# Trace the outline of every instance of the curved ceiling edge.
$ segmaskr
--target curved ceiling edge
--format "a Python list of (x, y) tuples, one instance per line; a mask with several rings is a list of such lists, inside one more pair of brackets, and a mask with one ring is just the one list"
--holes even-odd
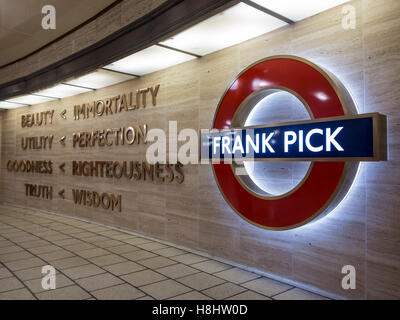
[(221, 8), (233, 4), (238, 1), (232, 0), (170, 0), (160, 6), (144, 16), (94, 44), (63, 59), (31, 74), (0, 85), (0, 100), (4, 100), (14, 96), (25, 94), (45, 87), (61, 81), (93, 70), (144, 48), (166, 36)]

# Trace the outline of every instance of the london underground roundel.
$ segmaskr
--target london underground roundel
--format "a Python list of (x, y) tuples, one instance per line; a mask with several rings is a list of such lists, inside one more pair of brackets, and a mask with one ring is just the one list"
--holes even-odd
[[(331, 74), (307, 60), (292, 56), (275, 56), (258, 61), (241, 72), (226, 90), (218, 105), (210, 133), (202, 135), (202, 158), (212, 159), (214, 175), (220, 190), (226, 200), (235, 212), (249, 222), (266, 229), (283, 230), (298, 227), (325, 215), (334, 209), (347, 193), (356, 175), (360, 161), (377, 161), (386, 159), (386, 117), (377, 113), (359, 115), (350, 95), (341, 83)], [(288, 192), (278, 196), (272, 195), (260, 190), (249, 175), (237, 175), (235, 162), (242, 161), (311, 161), (308, 171), (298, 185)], [(245, 123), (251, 111), (260, 100), (273, 93), (282, 91), (292, 93), (300, 100), (309, 113), (311, 120), (273, 124), (262, 126), (246, 127)]]

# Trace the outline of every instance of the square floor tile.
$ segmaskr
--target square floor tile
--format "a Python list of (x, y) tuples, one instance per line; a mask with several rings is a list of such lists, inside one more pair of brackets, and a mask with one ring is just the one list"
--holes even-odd
[(83, 278), (103, 273), (106, 271), (93, 264), (88, 264), (86, 265), (71, 268), (65, 269), (63, 271), (66, 275), (72, 279), (76, 279)]
[(20, 280), (24, 281), (33, 279), (42, 278), (43, 276), (42, 271), (42, 267), (44, 266), (38, 266), (36, 267), (30, 268), (22, 270), (16, 271), (15, 274)]
[(161, 243), (155, 242), (148, 242), (150, 243), (138, 244), (136, 246), (142, 249), (151, 251), (159, 249), (162, 249), (167, 247), (168, 246)]
[(202, 272), (180, 278), (176, 280), (194, 289), (198, 290), (202, 290), (215, 286), (224, 282), (226, 282), (225, 281), (212, 275)]
[(232, 266), (219, 262), (215, 260), (208, 260), (206, 261), (205, 261), (193, 264), (191, 266), (205, 272), (210, 273), (214, 273), (222, 271), (228, 269), (232, 268)]
[(102, 242), (108, 240), (109, 238), (98, 235), (91, 237), (89, 237), (84, 239), (85, 241), (96, 245), (98, 242)]
[(143, 260), (137, 261), (141, 264), (149, 268), (154, 269), (155, 269), (171, 265), (176, 264), (176, 261), (170, 260), (169, 258), (163, 257), (157, 256), (159, 257), (155, 257)]
[(192, 264), (207, 260), (208, 260), (208, 258), (191, 253), (186, 253), (186, 254), (175, 256), (170, 258), (172, 259), (179, 262), (186, 264)]
[(215, 275), (228, 281), (239, 284), (256, 278), (259, 278), (260, 276), (256, 274), (242, 269), (236, 268), (232, 268), (227, 270), (215, 273), (214, 275)]
[(134, 262), (130, 261), (125, 261), (127, 262), (123, 262), (104, 267), (106, 270), (118, 276), (127, 274), (141, 270), (145, 269), (145, 267)]
[(271, 300), (271, 299), (265, 296), (252, 291), (246, 291), (244, 292), (239, 294), (228, 298), (225, 300)]
[(107, 240), (99, 242), (96, 243), (96, 246), (103, 248), (115, 247), (116, 246), (123, 245), (124, 243), (120, 241), (111, 239)]
[(48, 264), (44, 262), (44, 261), (38, 258), (34, 257), (34, 258), (25, 259), (11, 262), (5, 264), (10, 270), (15, 271), (31, 268), (37, 266), (43, 266)]
[(2, 247), (0, 249), (0, 255), (11, 253), (21, 251), (25, 250), (24, 249), (24, 248), (14, 245), (10, 245), (12, 246)]
[(124, 234), (125, 233), (122, 233), (119, 231), (111, 229), (112, 230), (103, 231), (101, 234), (101, 235), (106, 236), (112, 236)]
[(11, 278), (6, 278), (0, 279), (0, 292), (2, 292), (23, 288), (23, 284), (15, 277), (9, 277)]
[(133, 287), (128, 284), (123, 284), (115, 286), (95, 291), (91, 292), (97, 299), (102, 300), (129, 300), (138, 299), (139, 297), (143, 297), (145, 294), (139, 290)]
[(20, 246), (26, 249), (37, 248), (43, 246), (47, 246), (51, 245), (51, 243), (45, 240), (37, 240), (33, 241), (29, 241), (25, 242), (19, 244)]
[(75, 256), (75, 254), (66, 250), (60, 249), (60, 250), (52, 252), (40, 254), (37, 256), (46, 261), (52, 261), (61, 259)]
[(118, 246), (112, 247), (107, 248), (107, 250), (112, 252), (116, 254), (123, 254), (135, 251), (140, 250), (140, 249), (132, 245), (127, 244), (123, 244)]
[(214, 287), (204, 290), (201, 292), (215, 299), (221, 300), (245, 291), (247, 290), (233, 283), (223, 283), (225, 284), (218, 285)]
[(145, 270), (133, 273), (120, 277), (124, 280), (137, 287), (157, 282), (161, 281), (166, 279), (166, 277), (158, 273), (148, 269)]
[(26, 259), (34, 257), (32, 254), (27, 251), (20, 251), (16, 252), (10, 253), (0, 255), (0, 261), (4, 263), (5, 262), (10, 262), (19, 260)]
[(175, 279), (176, 278), (181, 277), (199, 272), (199, 270), (195, 269), (183, 264), (176, 264), (172, 265), (165, 267), (164, 267), (157, 269), (157, 272), (161, 273), (167, 276), (167, 277)]
[(151, 297), (146, 295), (146, 296), (141, 297), (135, 300), (155, 300), (155, 299)]
[(51, 262), (51, 265), (61, 270), (63, 269), (75, 267), (85, 265), (91, 263), (86, 260), (82, 258), (77, 256), (72, 256), (74, 257), (65, 258), (57, 260)]
[(82, 300), (92, 297), (86, 291), (79, 287), (75, 285), (71, 286), (70, 286), (53, 290), (49, 290), (36, 294), (39, 300)]
[(93, 263), (99, 266), (105, 266), (114, 264), (122, 262), (127, 261), (126, 259), (120, 256), (114, 254), (110, 254), (108, 255), (97, 257), (87, 259), (89, 260)]
[(165, 299), (182, 294), (186, 292), (191, 291), (191, 289), (173, 280), (165, 280), (163, 281), (144, 286), (140, 287), (140, 289), (149, 295), (159, 300), (161, 299)]
[(245, 283), (242, 283), (242, 286), (247, 288), (251, 290), (265, 295), (270, 297), (283, 292), (293, 287), (287, 284), (267, 278), (264, 277), (253, 280), (249, 281)]
[(99, 248), (96, 248), (92, 249), (80, 251), (77, 251), (76, 254), (84, 258), (91, 258), (99, 256), (102, 256), (110, 254), (110, 252), (105, 250), (106, 249)]
[(124, 240), (136, 238), (138, 236), (134, 236), (130, 234), (124, 233), (122, 233), (118, 235), (108, 236), (110, 238), (122, 241)]
[(145, 250), (139, 249), (138, 249), (135, 251), (126, 253), (122, 253), (121, 255), (130, 260), (135, 261), (153, 257), (156, 257), (157, 255), (151, 252)]
[(9, 247), (13, 245), (13, 243), (7, 240), (0, 240), (0, 248), (7, 247)]
[(70, 250), (71, 246), (79, 244), (82, 244), (82, 241), (78, 239), (72, 238), (69, 237), (69, 238), (58, 240), (53, 240), (52, 242), (59, 246), (61, 246), (65, 249), (66, 249)]
[(53, 235), (44, 237), (46, 238), (46, 240), (53, 242), (59, 240), (64, 240), (69, 239), (71, 238), (67, 235), (63, 234), (57, 234)]
[(142, 244), (151, 242), (153, 241), (145, 238), (139, 237), (133, 237), (135, 238), (126, 239), (122, 240), (123, 242), (134, 245)]
[(4, 267), (0, 267), (0, 279), (7, 278), (11, 277), (12, 275), (8, 270), (8, 269)]
[[(47, 291), (47, 289), (44, 289), (42, 285), (42, 278), (37, 278), (39, 279), (35, 279), (29, 280), (24, 282), (25, 284), (32, 292), (37, 293)], [(63, 275), (59, 273), (56, 273), (56, 289), (72, 285), (74, 284), (72, 281)]]
[(45, 245), (47, 246), (35, 247), (29, 250), (35, 254), (40, 254), (45, 253), (57, 251), (62, 249), (58, 246), (54, 245)]
[(0, 293), (0, 300), (36, 300), (36, 299), (27, 289), (23, 288), (23, 289), (14, 290)]
[(91, 232), (80, 232), (82, 233), (77, 233), (73, 235), (73, 237), (78, 239), (85, 240), (86, 238), (90, 238), (91, 237), (96, 236), (96, 234)]
[(154, 251), (152, 252), (162, 256), (169, 257), (180, 255), (186, 253), (186, 252), (180, 249), (172, 247), (169, 247), (165, 248), (156, 250), (152, 250)]
[(192, 292), (185, 293), (181, 295), (176, 296), (169, 299), (170, 300), (211, 300), (213, 299), (197, 291), (190, 291)]
[(327, 298), (298, 288), (294, 288), (292, 289), (284, 292), (274, 296), (273, 298), (277, 300), (330, 300)]
[(86, 278), (78, 279), (76, 282), (82, 287), (88, 291), (92, 291), (102, 289), (113, 286), (123, 283), (124, 282), (117, 277), (109, 273), (103, 273), (105, 274), (101, 274)]

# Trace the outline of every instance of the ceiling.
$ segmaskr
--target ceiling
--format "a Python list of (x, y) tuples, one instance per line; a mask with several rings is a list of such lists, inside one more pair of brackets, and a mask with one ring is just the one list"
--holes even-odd
[[(117, 0), (13, 0), (0, 0), (0, 67), (23, 57), (42, 47), (76, 27), (83, 23), (116, 1)], [(44, 5), (53, 5), (56, 10), (56, 30), (44, 30), (41, 25), (44, 16), (41, 12)]]
[(220, 50), (269, 32), (286, 25), (292, 24), (349, 1), (345, 0), (305, 0), (292, 2), (296, 0), (241, 0), (241, 1), (212, 16), (189, 27), (152, 45), (93, 71), (70, 78), (35, 91), (30, 91), (26, 94), (0, 101), (0, 109), (11, 109), (36, 104), (67, 97), (95, 90), (126, 81), (188, 61)]

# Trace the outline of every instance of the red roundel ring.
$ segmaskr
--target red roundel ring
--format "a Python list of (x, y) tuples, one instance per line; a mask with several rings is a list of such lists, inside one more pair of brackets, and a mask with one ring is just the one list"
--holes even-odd
[[(282, 198), (268, 199), (255, 196), (243, 187), (235, 176), (230, 164), (213, 164), (214, 174), (218, 185), (226, 200), (241, 217), (251, 223), (267, 229), (291, 229), (307, 223), (325, 211), (328, 206), (337, 195), (346, 173), (346, 163), (342, 161), (330, 162), (314, 161), (308, 176), (298, 189)], [(347, 115), (348, 111), (341, 100), (341, 96), (332, 78), (324, 71), (310, 62), (294, 56), (275, 56), (258, 62), (243, 71), (229, 87), (219, 103), (214, 119), (213, 129), (223, 129), (230, 128), (234, 115), (243, 101), (255, 91), (269, 87), (284, 87), (293, 91), (307, 103), (314, 119)]]

